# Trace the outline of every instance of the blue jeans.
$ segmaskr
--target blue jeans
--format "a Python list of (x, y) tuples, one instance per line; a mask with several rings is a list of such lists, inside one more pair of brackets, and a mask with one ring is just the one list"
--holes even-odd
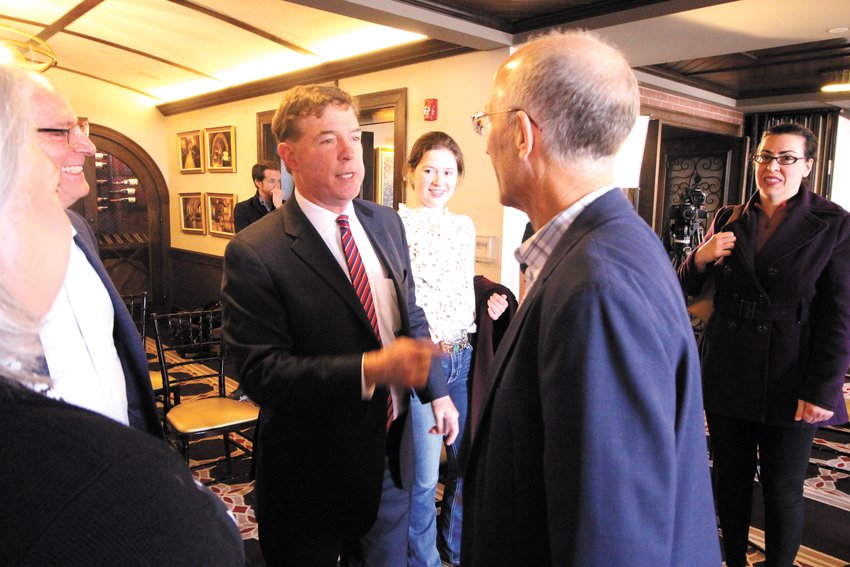
[(439, 553), (438, 548), (438, 529), (435, 503), (442, 438), (427, 431), (435, 424), (431, 404), (421, 404), (415, 394), (411, 404), (411, 422), (413, 434), (415, 462), (415, 480), (412, 486), (408, 549), (408, 567), (441, 567), (440, 552), (453, 563), (460, 563), (461, 524), (462, 518), (462, 472), (466, 456), (461, 451), (467, 413), (467, 382), (473, 348), (469, 347), (454, 353), (442, 355), (442, 365), (449, 389), (449, 394), (459, 413), (459, 433), (454, 443), (447, 447), (446, 478), (439, 524)]

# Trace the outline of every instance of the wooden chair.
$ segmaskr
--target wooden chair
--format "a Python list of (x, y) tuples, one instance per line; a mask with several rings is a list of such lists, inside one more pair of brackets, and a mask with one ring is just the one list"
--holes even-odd
[[(175, 440), (188, 465), (190, 442), (195, 439), (212, 435), (221, 435), (224, 442), (224, 458), (231, 473), (231, 434), (237, 434), (245, 438), (246, 430), (256, 425), (259, 408), (250, 402), (231, 399), (227, 397), (224, 372), (225, 350), (219, 331), (222, 310), (217, 309), (158, 315), (152, 315), (153, 324), (162, 381), (164, 426), (167, 438)], [(181, 402), (181, 388), (185, 389), (189, 383), (208, 383), (212, 377), (215, 382), (211, 396)], [(243, 445), (238, 446), (247, 454), (252, 453)]]
[(122, 300), (127, 307), (133, 321), (135, 323), (141, 339), (144, 345), (146, 333), (147, 309), (147, 292), (143, 292), (138, 294), (133, 294), (121, 295)]

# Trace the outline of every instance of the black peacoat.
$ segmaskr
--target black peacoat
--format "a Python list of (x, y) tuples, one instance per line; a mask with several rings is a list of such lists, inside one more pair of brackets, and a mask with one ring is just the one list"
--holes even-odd
[(693, 252), (679, 270), (679, 276), (687, 295), (697, 295), (711, 274), (715, 287), (715, 311), (700, 339), (705, 407), (707, 412), (772, 425), (811, 426), (794, 420), (798, 398), (834, 411), (834, 417), (818, 426), (848, 422), (842, 387), (850, 359), (850, 212), (802, 187), (789, 202), (790, 209), (787, 217), (757, 255), (755, 250), (758, 192), (749, 200), (738, 219), (725, 224), (730, 215), (727, 208), (719, 210), (705, 240), (720, 231), (733, 231), (737, 237), (732, 255), (712, 265), (702, 275), (696, 272)]

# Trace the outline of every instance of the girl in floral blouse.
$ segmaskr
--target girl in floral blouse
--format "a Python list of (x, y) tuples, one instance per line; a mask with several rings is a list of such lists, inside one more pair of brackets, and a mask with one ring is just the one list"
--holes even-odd
[[(414, 196), (409, 207), (400, 204), (399, 212), (406, 230), (418, 304), (423, 308), (429, 321), (432, 340), (440, 346), (444, 373), (449, 389), (451, 404), (446, 399), (434, 400), (450, 407), (445, 411), (458, 413), (459, 433), (455, 441), (447, 447), (446, 476), (438, 532), (435, 499), (442, 439), (428, 432), (434, 425), (434, 413), (429, 406), (414, 400), (411, 407), (416, 463), (416, 480), (413, 486), (409, 534), (409, 566), (440, 567), (440, 554), (449, 564), (459, 564), (462, 509), (461, 503), (463, 459), (462, 449), (467, 406), (467, 384), (472, 352), (469, 335), (475, 332), (474, 271), (475, 230), (470, 217), (451, 213), (446, 207), (464, 170), (463, 156), (456, 142), (444, 132), (430, 132), (420, 136), (410, 151), (408, 180)], [(497, 318), (508, 304), (503, 296), (494, 295), (490, 300), (490, 313)]]

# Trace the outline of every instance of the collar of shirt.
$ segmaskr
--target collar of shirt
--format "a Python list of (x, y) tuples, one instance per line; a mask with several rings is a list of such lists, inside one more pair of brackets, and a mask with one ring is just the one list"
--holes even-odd
[(271, 211), (275, 210), (275, 208), (272, 202), (266, 202), (263, 198), (258, 189), (256, 192), (256, 196), (261, 205), (264, 207), (267, 212), (271, 212)]
[[(294, 197), (302, 211), (314, 227), (345, 274), (350, 279), (348, 268), (342, 247), (339, 229), (335, 220), (341, 214), (348, 215), (350, 229), (367, 273), (378, 318), (379, 327), (384, 345), (388, 345), (395, 339), (396, 333), (401, 327), (400, 312), (393, 282), (386, 273), (383, 265), (376, 253), (367, 234), (355, 212), (353, 202), (349, 202), (345, 210), (341, 213), (332, 212), (310, 201), (295, 188)], [(393, 387), (392, 392), (396, 417), (406, 407), (405, 392), (401, 389)], [(375, 388), (366, 388), (361, 369), (361, 395), (364, 400), (371, 398)]]
[(516, 250), (514, 254), (518, 262), (527, 264), (527, 269), (525, 274), (527, 285), (526, 297), (527, 296), (551, 253), (554, 248), (577, 217), (595, 200), (616, 187), (612, 184), (599, 188), (581, 198), (553, 218), (537, 231)]

